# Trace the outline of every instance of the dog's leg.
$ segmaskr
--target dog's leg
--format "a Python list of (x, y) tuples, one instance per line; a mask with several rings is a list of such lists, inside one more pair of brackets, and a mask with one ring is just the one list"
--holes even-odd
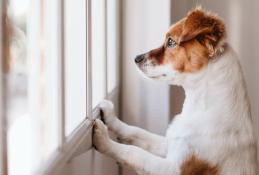
[(134, 126), (130, 126), (125, 123), (124, 123), (118, 119), (115, 115), (113, 105), (110, 101), (104, 100), (99, 106), (101, 109), (103, 114), (102, 115), (102, 119), (107, 126), (112, 131), (116, 134), (118, 139), (123, 143), (131, 144), (142, 148), (156, 155), (163, 157), (165, 157), (167, 152), (167, 142), (166, 138), (149, 132), (140, 128), (138, 128)]
[(125, 165), (131, 168), (141, 175), (172, 175), (179, 174), (179, 170), (175, 167), (174, 167), (173, 163), (163, 158), (154, 155), (138, 147), (130, 145), (126, 145), (115, 142), (109, 138), (107, 128), (102, 121), (97, 119), (95, 122), (93, 136), (93, 143), (96, 148), (99, 152), (103, 153), (111, 157), (116, 160), (119, 164)]

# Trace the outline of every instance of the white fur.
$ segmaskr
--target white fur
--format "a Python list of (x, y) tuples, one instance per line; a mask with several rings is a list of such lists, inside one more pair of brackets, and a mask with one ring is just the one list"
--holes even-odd
[(116, 133), (118, 137), (121, 141), (131, 145), (122, 144), (111, 140), (107, 134), (107, 130), (102, 122), (98, 120), (95, 125), (94, 138), (93, 142), (99, 151), (112, 157), (119, 162), (130, 167), (142, 175), (179, 175), (181, 163), (192, 154), (195, 154), (198, 158), (206, 161), (218, 167), (220, 175), (256, 175), (257, 158), (256, 149), (256, 140), (253, 131), (248, 98), (241, 68), (237, 57), (232, 49), (230, 47), (220, 56), (211, 60), (207, 66), (197, 73), (193, 74), (179, 74), (171, 80), (165, 79), (171, 84), (177, 84), (183, 86), (185, 90), (186, 97), (181, 114), (177, 115), (171, 123), (168, 129), (165, 137), (152, 134), (142, 129), (127, 125), (115, 117), (112, 111), (113, 107), (110, 102), (105, 101), (101, 104), (101, 108), (104, 112), (104, 120), (109, 129)]

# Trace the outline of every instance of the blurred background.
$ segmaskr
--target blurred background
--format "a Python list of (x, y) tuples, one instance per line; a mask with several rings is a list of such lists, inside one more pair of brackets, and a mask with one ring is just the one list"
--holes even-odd
[(259, 30), (258, 11), (259, 1), (253, 0), (220, 0), (216, 1), (202, 0), (112, 0), (0, 0), (0, 37), (1, 41), (0, 50), (1, 58), (0, 75), (1, 79), (0, 86), (0, 175), (60, 174), (65, 175), (134, 175), (135, 173), (126, 168), (119, 167), (114, 161), (94, 151), (91, 146), (92, 120), (100, 115), (96, 106), (102, 99), (107, 98), (114, 102), (118, 116), (127, 123), (138, 126), (158, 134), (165, 134), (168, 123), (173, 116), (181, 111), (184, 95), (183, 89), (179, 87), (169, 86), (165, 84), (144, 79), (137, 71), (133, 61), (135, 56), (157, 47), (164, 41), (165, 34), (169, 26), (186, 15), (189, 10), (198, 5), (202, 5), (206, 9), (217, 13), (226, 21), (228, 40), (238, 54), (244, 71), (248, 89), (257, 137), (259, 141), (259, 96), (257, 92), (259, 88), (259, 48)]

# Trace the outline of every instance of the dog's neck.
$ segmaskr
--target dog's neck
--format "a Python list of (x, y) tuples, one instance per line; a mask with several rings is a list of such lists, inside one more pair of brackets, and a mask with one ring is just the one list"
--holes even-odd
[(202, 117), (203, 113), (207, 118), (206, 114), (215, 114), (215, 117), (226, 117), (230, 116), (243, 117), (250, 117), (250, 112), (248, 99), (246, 91), (245, 83), (243, 78), (243, 74), (240, 66), (237, 57), (232, 49), (229, 46), (223, 53), (213, 60), (209, 64), (205, 69), (198, 74), (185, 80), (186, 81), (183, 86), (185, 90), (186, 99), (185, 100), (182, 112), (183, 115), (190, 115), (192, 111), (194, 118), (197, 112), (198, 117)]

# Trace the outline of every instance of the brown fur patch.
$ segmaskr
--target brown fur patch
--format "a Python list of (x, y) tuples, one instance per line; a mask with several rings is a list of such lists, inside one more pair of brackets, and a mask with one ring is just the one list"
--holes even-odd
[(181, 40), (184, 41), (190, 40), (200, 34), (208, 34), (212, 36), (214, 41), (221, 39), (225, 34), (225, 27), (223, 21), (216, 15), (205, 11), (200, 8), (197, 8), (190, 12), (189, 12), (183, 25), (183, 30), (181, 36)]
[[(175, 70), (177, 70), (180, 72), (190, 72), (188, 73), (196, 72), (208, 64), (210, 58), (216, 55), (219, 50), (221, 50), (220, 41), (224, 40), (225, 34), (225, 27), (223, 21), (218, 17), (214, 14), (205, 11), (200, 8), (197, 8), (190, 12), (189, 12), (187, 16), (170, 27), (169, 32), (167, 33), (165, 42), (162, 47), (153, 50), (146, 54), (146, 58), (156, 61), (159, 64), (171, 64)], [(167, 41), (169, 37), (173, 39), (177, 44), (174, 48), (167, 48)]]
[(176, 48), (172, 50), (167, 50), (165, 53), (165, 62), (167, 62), (171, 63), (174, 67), (174, 69), (179, 71), (180, 72), (195, 72), (199, 70), (208, 63), (208, 56), (209, 54), (206, 48), (201, 45), (200, 43), (195, 40), (193, 40), (183, 44), (180, 46), (176, 46)]
[(161, 47), (154, 49), (147, 53), (145, 56), (150, 59), (153, 59), (159, 63), (157, 64), (162, 64), (164, 59), (165, 50), (164, 46), (161, 46)]
[(179, 45), (172, 49), (168, 49), (163, 46), (156, 49), (152, 50), (145, 55), (148, 59), (151, 59), (155, 61), (159, 64), (171, 64), (173, 69), (178, 71), (181, 72), (195, 72), (199, 70), (208, 63), (209, 52), (208, 51), (205, 47), (196, 40), (191, 40), (191, 41), (183, 43), (182, 45)]
[(216, 166), (211, 166), (208, 162), (198, 159), (197, 158), (195, 155), (193, 155), (187, 159), (186, 160), (181, 166), (181, 174), (179, 175), (218, 175), (218, 171)]
[(216, 52), (218, 44), (219, 44), (221, 40), (225, 38), (225, 26), (223, 21), (215, 14), (210, 13), (205, 11), (200, 8), (196, 8), (188, 14), (182, 28), (183, 29), (180, 40), (182, 42), (184, 42), (192, 39), (195, 38), (199, 41), (205, 46), (206, 46), (209, 51), (211, 56)]

